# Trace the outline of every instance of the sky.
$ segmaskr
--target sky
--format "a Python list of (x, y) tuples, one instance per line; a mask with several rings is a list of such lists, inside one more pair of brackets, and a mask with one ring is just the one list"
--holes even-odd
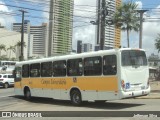
[[(30, 20), (32, 26), (33, 25), (41, 25), (43, 21), (44, 22), (48, 22), (49, 14), (49, 0), (0, 0), (0, 21), (1, 25), (5, 26), (9, 29), (11, 29), (11, 23), (16, 22), (21, 22), (21, 13), (19, 10), (23, 8), (23, 9), (27, 11), (27, 13), (25, 13), (25, 19)], [(91, 24), (90, 21), (95, 21), (96, 19), (96, 0), (74, 0), (74, 10), (73, 31), (73, 38), (72, 45), (73, 49), (76, 49), (77, 40), (81, 40), (85, 43), (91, 43), (95, 46), (95, 28), (96, 26)], [(144, 14), (143, 31), (143, 35), (142, 48), (146, 50), (147, 54), (148, 55), (152, 54), (150, 53), (159, 54), (158, 53), (154, 45), (158, 33), (160, 33), (160, 0), (122, 0), (123, 2), (128, 1), (132, 1), (136, 3), (137, 4), (139, 9), (144, 9), (149, 10)], [(130, 46), (133, 48), (138, 48), (139, 46), (139, 33), (138, 33), (131, 31), (130, 34)], [(125, 47), (127, 46), (126, 32), (122, 32), (121, 37), (121, 45)]]

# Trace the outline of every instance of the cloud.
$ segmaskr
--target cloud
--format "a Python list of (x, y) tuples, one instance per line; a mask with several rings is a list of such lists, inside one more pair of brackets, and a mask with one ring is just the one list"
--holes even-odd
[(135, 4), (139, 5), (137, 7), (138, 9), (142, 9), (142, 2), (140, 1), (136, 1)]
[(91, 43), (93, 46), (94, 48), (95, 42), (95, 28), (96, 26), (91, 24), (90, 21), (96, 21), (96, 0), (75, 0), (74, 3), (75, 4), (74, 8), (74, 12), (73, 27), (73, 35), (72, 48), (76, 50), (77, 46), (77, 40), (82, 40), (83, 43)]
[(144, 49), (146, 49), (150, 55), (152, 53), (157, 53), (157, 51), (154, 44), (155, 44), (155, 40), (157, 36), (158, 33), (160, 33), (160, 28), (159, 30), (160, 26), (160, 22), (156, 20), (155, 19), (155, 18), (159, 18), (160, 16), (159, 14), (160, 10), (159, 11), (160, 6), (159, 4), (156, 8), (156, 9), (151, 10), (150, 16), (145, 18), (146, 23), (145, 21), (143, 24), (143, 43)]
[[(160, 33), (160, 22), (155, 20), (155, 18), (159, 18), (160, 16), (160, 9), (153, 9), (147, 12), (147, 15), (145, 12), (144, 14), (145, 21), (143, 23), (142, 40), (142, 48), (146, 50), (147, 56), (151, 55), (151, 53), (159, 54), (158, 53), (156, 49), (154, 43), (155, 45), (155, 40), (157, 36), (158, 33)], [(139, 33), (135, 32), (131, 31), (133, 32), (130, 32), (130, 47), (135, 48), (139, 48)], [(122, 46), (125, 46), (126, 48), (127, 44), (126, 31), (124, 32), (122, 32), (121, 38), (121, 42)], [(143, 5), (141, 1), (137, 1), (136, 3), (138, 4), (139, 8), (143, 8)], [(160, 5), (156, 5), (158, 6), (154, 8), (160, 8)], [(149, 17), (148, 15), (149, 13)], [(152, 18), (154, 19), (151, 19)]]
[[(0, 17), (0, 21), (1, 25), (8, 27), (6, 28), (11, 28), (11, 25), (14, 21), (15, 23), (15, 18), (13, 16), (9, 15), (7, 15), (8, 12), (12, 12), (13, 10), (8, 8), (8, 7), (4, 5), (0, 5), (0, 15), (1, 13)], [(0, 1), (0, 4), (6, 4), (4, 2)]]

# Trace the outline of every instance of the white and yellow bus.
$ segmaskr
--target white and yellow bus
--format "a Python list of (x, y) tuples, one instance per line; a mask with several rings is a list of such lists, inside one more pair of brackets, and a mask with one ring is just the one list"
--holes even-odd
[(150, 93), (149, 78), (149, 70), (146, 57), (145, 51), (140, 49), (123, 48), (119, 49), (106, 50), (94, 52), (85, 53), (70, 55), (59, 56), (48, 58), (39, 59), (19, 62), (16, 63), (15, 72), (15, 95), (22, 95), (29, 99), (34, 96), (37, 97), (44, 97), (65, 100), (71, 100), (72, 104), (78, 105), (84, 101), (101, 101), (114, 100), (134, 97), (146, 95)]

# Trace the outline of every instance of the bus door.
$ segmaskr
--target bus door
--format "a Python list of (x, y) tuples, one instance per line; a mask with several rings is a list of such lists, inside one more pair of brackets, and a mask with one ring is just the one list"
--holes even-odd
[(14, 83), (15, 81), (14, 87), (17, 88), (21, 89), (22, 87), (21, 83), (22, 85), (21, 81), (22, 77), (22, 68), (20, 67), (16, 67), (14, 71)]

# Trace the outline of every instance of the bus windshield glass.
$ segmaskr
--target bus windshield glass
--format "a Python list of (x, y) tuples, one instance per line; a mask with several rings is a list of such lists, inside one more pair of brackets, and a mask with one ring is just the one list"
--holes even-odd
[(136, 50), (126, 50), (122, 51), (122, 66), (147, 66), (147, 62), (146, 55), (144, 51)]

